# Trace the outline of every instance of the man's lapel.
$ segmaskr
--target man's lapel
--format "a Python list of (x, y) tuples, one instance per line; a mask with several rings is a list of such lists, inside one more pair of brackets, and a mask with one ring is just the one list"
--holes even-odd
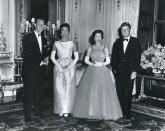
[(33, 31), (34, 44), (37, 44), (35, 46), (37, 47), (37, 51), (41, 54), (41, 53), (38, 40), (34, 32)]
[(120, 51), (123, 56), (124, 54), (124, 52), (123, 41), (124, 40), (120, 39)]
[(126, 55), (127, 53), (128, 51), (129, 53), (129, 49), (131, 45), (132, 41), (132, 38), (131, 35), (127, 46), (125, 52)]
[(42, 55), (45, 51), (45, 46), (47, 45), (44, 44), (46, 40), (47, 39), (45, 39), (43, 34), (41, 34), (42, 47)]

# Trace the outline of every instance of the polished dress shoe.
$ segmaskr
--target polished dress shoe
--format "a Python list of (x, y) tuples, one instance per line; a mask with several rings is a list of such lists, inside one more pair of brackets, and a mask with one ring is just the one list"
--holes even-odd
[(126, 122), (130, 122), (131, 120), (131, 116), (129, 115), (127, 116), (124, 117), (124, 118)]
[(30, 122), (31, 121), (31, 117), (25, 117), (25, 122)]
[(41, 117), (42, 117), (42, 118), (46, 116), (41, 112), (39, 111), (35, 112), (34, 111), (34, 116)]
[(68, 117), (68, 113), (64, 113), (64, 116), (65, 118)]
[(43, 117), (44, 119), (45, 115), (44, 113), (40, 113), (39, 115), (42, 119)]

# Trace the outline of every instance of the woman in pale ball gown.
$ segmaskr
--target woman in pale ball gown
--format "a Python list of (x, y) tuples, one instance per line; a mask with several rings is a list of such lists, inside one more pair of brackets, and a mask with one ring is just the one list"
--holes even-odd
[(74, 109), (72, 113), (74, 117), (91, 119), (108, 120), (115, 120), (122, 117), (122, 113), (115, 87), (113, 74), (112, 73), (110, 69), (106, 66), (110, 63), (110, 59), (108, 50), (106, 46), (102, 43), (103, 35), (104, 35), (102, 30), (97, 30), (92, 33), (91, 39), (91, 43), (92, 45), (88, 48), (86, 57), (85, 58), (85, 63), (89, 65), (88, 66), (84, 73), (84, 74), (81, 79), (79, 86), (77, 90), (75, 101), (75, 105)]
[[(53, 49), (51, 55), (51, 59), (55, 65), (54, 70), (54, 113), (58, 114), (61, 116), (67, 117), (69, 113), (71, 113), (73, 105), (75, 95), (76, 87), (75, 69), (75, 65), (79, 58), (75, 43), (73, 41), (69, 40), (69, 36), (70, 28), (69, 24), (65, 23), (60, 26), (61, 38), (60, 40), (55, 42), (53, 46)], [(58, 56), (58, 59), (55, 58), (56, 52)], [(72, 59), (72, 54), (74, 54), (74, 59)]]

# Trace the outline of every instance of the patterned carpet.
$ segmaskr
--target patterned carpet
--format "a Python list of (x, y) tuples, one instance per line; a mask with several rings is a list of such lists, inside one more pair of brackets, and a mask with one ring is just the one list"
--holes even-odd
[(80, 119), (74, 118), (70, 116), (68, 118), (60, 117), (54, 114), (52, 110), (51, 105), (50, 105), (46, 108), (44, 113), (46, 117), (42, 118), (42, 119), (38, 117), (33, 117), (31, 122), (27, 122), (29, 123), (24, 122), (24, 117), (22, 111), (16, 111), (8, 113), (4, 113), (0, 114), (0, 131), (165, 131), (165, 121), (152, 117), (151, 117), (133, 112), (132, 113), (132, 118), (131, 122), (127, 122), (111, 121), (100, 121), (94, 120)]

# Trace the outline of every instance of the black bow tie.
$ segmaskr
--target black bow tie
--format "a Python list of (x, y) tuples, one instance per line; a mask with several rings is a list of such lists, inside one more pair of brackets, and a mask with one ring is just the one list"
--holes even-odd
[(123, 41), (128, 41), (128, 39), (123, 39)]

